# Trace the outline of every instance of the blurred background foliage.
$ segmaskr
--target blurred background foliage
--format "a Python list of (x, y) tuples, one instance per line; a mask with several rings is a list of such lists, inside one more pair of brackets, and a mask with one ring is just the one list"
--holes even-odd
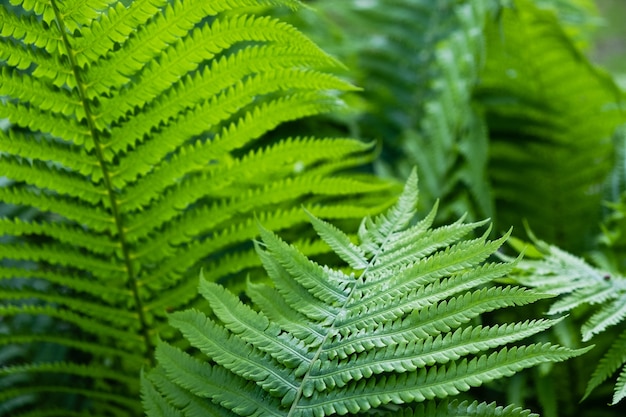
[(594, 38), (594, 43), (592, 59), (599, 64), (605, 67), (614, 74), (621, 87), (626, 88), (626, 2), (619, 0), (597, 0), (600, 19)]
[[(355, 114), (337, 116), (351, 135), (381, 143), (381, 156), (376, 162), (377, 174), (403, 179), (414, 165), (419, 169), (422, 208), (427, 208), (440, 199), (442, 224), (465, 213), (471, 218), (492, 218), (499, 233), (513, 226), (522, 231), (525, 221), (539, 236), (566, 249), (581, 252), (591, 249), (603, 215), (601, 202), (606, 199), (606, 180), (614, 170), (616, 150), (622, 145), (612, 135), (624, 120), (623, 92), (619, 85), (621, 78), (619, 65), (626, 51), (620, 43), (620, 9), (626, 8), (624, 2), (581, 0), (443, 0), (435, 2), (420, 0), (359, 0), (340, 2), (319, 0), (307, 2), (314, 9), (297, 14), (294, 23), (347, 65), (346, 76), (364, 90), (349, 97)], [(607, 200), (616, 201), (615, 193)]]

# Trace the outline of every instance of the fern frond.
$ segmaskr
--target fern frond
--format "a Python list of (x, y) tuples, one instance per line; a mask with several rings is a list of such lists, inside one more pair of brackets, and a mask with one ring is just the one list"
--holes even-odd
[(0, 87), (0, 94), (12, 97), (37, 108), (66, 116), (74, 117), (79, 120), (85, 119), (85, 111), (77, 97), (71, 95), (70, 93), (52, 86), (33, 77), (29, 77), (20, 75), (14, 70), (8, 67), (3, 67), (1, 76), (4, 82)]
[(19, 131), (9, 130), (8, 132), (0, 131), (0, 149), (4, 152), (15, 155), (19, 155), (26, 160), (45, 160), (46, 157), (53, 158), (57, 165), (86, 176), (91, 176), (95, 182), (101, 181), (102, 175), (97, 161), (90, 159), (84, 149), (76, 146), (69, 146), (59, 141), (47, 141), (31, 137)]
[(622, 400), (622, 399), (626, 398), (626, 367), (623, 368), (618, 377), (612, 402), (613, 406)]
[[(297, 415), (312, 416), (321, 409), (322, 415), (356, 413), (369, 410), (382, 404), (422, 402), (436, 398), (444, 398), (458, 394), (482, 383), (513, 374), (523, 369), (546, 361), (565, 360), (572, 357), (572, 351), (546, 344), (499, 350), (489, 355), (482, 355), (470, 361), (453, 362), (448, 366), (433, 367), (428, 370), (424, 369), (414, 373), (409, 372), (380, 377), (376, 383), (351, 382), (342, 394), (309, 392), (310, 400), (294, 409)], [(585, 353), (583, 349), (575, 354)]]
[[(342, 358), (346, 358), (355, 352), (365, 351), (368, 346), (393, 346), (400, 343), (408, 343), (412, 340), (427, 339), (438, 336), (443, 332), (449, 332), (454, 328), (469, 322), (479, 314), (510, 306), (527, 304), (543, 298), (540, 294), (529, 292), (521, 288), (504, 287), (506, 288), (493, 287), (493, 288), (478, 290), (472, 293), (467, 293), (458, 298), (454, 297), (442, 302), (412, 313), (399, 324), (387, 324), (375, 327), (366, 327), (353, 334), (351, 338), (333, 340), (328, 343), (328, 351)], [(269, 308), (265, 307), (265, 311), (271, 312)], [(281, 319), (270, 316), (274, 320)]]
[[(206, 397), (209, 392), (216, 392), (215, 399), (224, 413), (224, 409), (239, 413), (251, 414), (256, 410), (265, 410), (269, 413), (273, 412), (280, 403), (280, 398), (262, 398), (262, 389), (251, 382), (237, 376), (218, 366), (210, 366), (174, 348), (161, 344), (157, 349), (157, 356), (164, 369), (168, 380), (194, 395)], [(234, 401), (233, 394), (237, 392), (243, 394)]]
[(85, 181), (81, 176), (75, 175), (41, 161), (26, 161), (16, 158), (4, 157), (2, 163), (3, 169), (7, 176), (17, 182), (23, 182), (41, 189), (47, 189), (56, 191), (59, 195), (65, 195), (71, 198), (81, 199), (86, 203), (94, 205), (106, 205), (106, 191), (102, 186)]
[[(614, 326), (624, 321), (626, 314), (626, 294), (620, 294), (619, 297), (612, 296), (613, 300), (593, 315), (589, 319), (582, 327), (581, 330), (584, 341), (588, 341), (596, 334), (601, 332), (608, 327)], [(621, 293), (625, 292), (622, 289)]]
[(319, 26), (337, 25), (335, 37), (325, 33), (319, 38), (347, 62), (353, 62), (357, 84), (364, 86), (367, 111), (357, 121), (358, 129), (369, 138), (381, 138), (384, 142), (383, 155), (377, 166), (381, 174), (404, 178), (417, 165), (422, 183), (421, 209), (427, 209), (440, 197), (444, 209), (443, 218), (449, 221), (469, 211), (470, 218), (492, 217), (492, 204), (485, 172), (487, 164), (487, 132), (483, 117), (472, 105), (472, 93), (477, 84), (485, 56), (484, 25), (496, 3), (489, 0), (438, 1), (436, 7), (424, 0), (385, 0), (374, 3), (327, 1), (316, 1), (316, 6), (327, 18), (322, 22), (316, 21), (310, 31), (320, 33)]
[(32, 76), (39, 79), (47, 79), (53, 86), (60, 87), (66, 85), (71, 88), (76, 88), (76, 81), (70, 68), (64, 67), (61, 63), (63, 58), (56, 55), (52, 56), (45, 54), (39, 54), (30, 49), (27, 45), (17, 44), (0, 38), (0, 60), (5, 62), (10, 66), (19, 70), (25, 70), (35, 64), (35, 68), (32, 71)]
[[(40, 24), (34, 16), (19, 17), (8, 10), (3, 6), (0, 10), (0, 18), (3, 23), (0, 34), (4, 38), (16, 40), (25, 45), (41, 48), (50, 54), (66, 54), (62, 44), (62, 38), (56, 30), (50, 30)], [(52, 13), (51, 9), (47, 8), (48, 13)], [(43, 3), (41, 6), (45, 7)]]
[(87, 227), (97, 233), (103, 233), (112, 232), (115, 227), (114, 221), (102, 207), (95, 206), (89, 207), (89, 210), (85, 210), (78, 200), (67, 198), (50, 193), (45, 190), (35, 190), (17, 185), (15, 186), (0, 187), (0, 199), (7, 204), (12, 204), (27, 207), (33, 207), (45, 212), (57, 213), (67, 219)]
[[(533, 1), (517, 0), (516, 7), (503, 9), (500, 22), (491, 22), (486, 26), (489, 56), (475, 97), (485, 109), (487, 122), (490, 127), (490, 179), (494, 192), (499, 221), (519, 227), (525, 219), (534, 230), (540, 231), (539, 237), (568, 250), (580, 250), (599, 222), (602, 183), (611, 169), (613, 146), (610, 139), (617, 126), (623, 123), (624, 115), (617, 104), (621, 94), (612, 79), (591, 64), (565, 32), (554, 12), (540, 9)], [(519, 175), (519, 167), (524, 167), (524, 175)]]
[[(11, 415), (33, 415), (46, 409), (99, 416), (130, 416), (139, 414), (139, 367), (152, 361), (155, 340), (181, 337), (165, 323), (166, 310), (197, 306), (196, 273), (203, 267), (212, 279), (240, 285), (231, 273), (261, 267), (260, 258), (250, 256), (258, 232), (256, 218), (273, 230), (289, 230), (294, 240), (310, 238), (300, 206), (321, 217), (352, 223), (386, 208), (396, 184), (348, 171), (373, 160), (373, 145), (346, 138), (288, 137), (279, 129), (284, 123), (342, 108), (341, 93), (357, 89), (328, 71), (342, 66), (294, 27), (259, 10), (274, 6), (299, 7), (297, 0), (129, 0), (14, 0), (0, 3), (0, 170), (3, 176), (0, 185), (0, 313), (9, 330), (0, 332), (0, 346), (17, 345), (23, 354), (2, 365), (13, 374), (0, 377), (0, 386), (20, 374), (11, 390), (3, 390), (0, 404), (23, 404), (11, 409)], [(327, 254), (328, 247), (312, 243), (307, 254)], [(103, 372), (78, 374), (82, 366)]]
[[(359, 356), (353, 357), (351, 361), (339, 368), (337, 360), (332, 360), (335, 355), (333, 349), (322, 350), (323, 359), (331, 359), (310, 375), (309, 381), (321, 391), (329, 387), (341, 387), (345, 385), (344, 381), (357, 380), (377, 374), (388, 372), (408, 372), (434, 364), (457, 360), (462, 357), (523, 339), (551, 327), (555, 323), (548, 321), (532, 321), (488, 328), (468, 326), (446, 334), (443, 338), (440, 334), (436, 338), (430, 337), (422, 339), (404, 341), (397, 344), (383, 342), (369, 337), (365, 346), (362, 341), (357, 347), (349, 346), (349, 350), (356, 353), (367, 352)], [(386, 347), (384, 352), (367, 349), (368, 346)]]
[[(536, 239), (529, 252), (534, 253), (537, 258), (519, 262), (517, 271), (513, 276), (517, 281), (548, 293), (560, 294), (561, 298), (554, 302), (548, 314), (557, 314), (574, 311), (588, 304), (592, 313), (586, 317), (581, 327), (581, 337), (584, 342), (590, 340), (595, 336), (624, 323), (626, 315), (624, 308), (626, 297), (626, 280), (623, 276), (591, 266), (587, 262), (556, 247)], [(626, 334), (622, 331), (620, 335), (613, 340), (611, 346), (600, 361), (589, 381), (584, 397), (588, 397), (592, 391), (601, 384), (621, 366), (626, 364), (624, 350)], [(621, 387), (616, 386), (614, 399), (620, 397), (618, 393)]]
[[(315, 263), (268, 230), (261, 228), (261, 240), (255, 246), (273, 286), (249, 282), (247, 294), (255, 306), (248, 306), (218, 284), (201, 279), (200, 292), (210, 306), (210, 314), (193, 309), (170, 314), (170, 322), (200, 354), (194, 357), (163, 341), (156, 350), (160, 365), (144, 377), (143, 396), (148, 415), (161, 415), (163, 409), (175, 414), (186, 409), (173, 397), (180, 389), (198, 398), (207, 398), (227, 412), (250, 415), (319, 416), (341, 414), (366, 415), (371, 412), (385, 415), (387, 405), (412, 407), (424, 402), (432, 409), (430, 401), (449, 397), (540, 363), (566, 360), (589, 349), (574, 350), (550, 344), (519, 344), (526, 338), (552, 327), (558, 320), (537, 320), (488, 326), (472, 325), (471, 320), (479, 314), (506, 306), (525, 304), (547, 296), (520, 288), (483, 287), (511, 270), (514, 264), (485, 262), (502, 243), (503, 239), (490, 242), (485, 237), (462, 241), (463, 232), (452, 239), (423, 224), (412, 226), (417, 196), (416, 178), (413, 174), (397, 204), (383, 215), (363, 220), (361, 234), (369, 241), (356, 243), (339, 229), (308, 214), (320, 234), (339, 256), (356, 267), (337, 270)], [(434, 242), (437, 238), (447, 242), (421, 257), (406, 253), (393, 242), (402, 241), (411, 246), (412, 239)], [(497, 415), (503, 410), (494, 406), (465, 404), (467, 415)], [(508, 407), (514, 415), (524, 415), (521, 411)], [(448, 227), (464, 229), (462, 222)], [(169, 384), (155, 382), (165, 376)], [(420, 234), (413, 233), (416, 227), (423, 229)]]
[(73, 311), (79, 313), (87, 318), (111, 323), (117, 326), (131, 330), (136, 330), (137, 316), (129, 312), (101, 305), (102, 304), (77, 300), (75, 298), (62, 295), (49, 294), (39, 291), (11, 290), (0, 289), (0, 296), (5, 300), (10, 301), (36, 299), (51, 305), (61, 306), (69, 311)]
[(401, 416), (412, 417), (457, 417), (465, 416), (470, 417), (474, 416), (497, 417), (503, 416), (514, 417), (538, 417), (538, 415), (513, 405), (502, 407), (494, 403), (484, 403), (473, 402), (473, 403), (453, 401), (450, 402), (444, 401), (438, 404), (434, 402), (429, 402), (426, 406), (422, 405), (418, 406), (415, 411), (407, 411)]
[(551, 314), (556, 314), (572, 310), (584, 304), (598, 304), (603, 303), (604, 307), (597, 313), (587, 320), (583, 326), (583, 340), (587, 341), (593, 336), (622, 321), (623, 316), (620, 312), (623, 308), (623, 298), (626, 291), (625, 278), (593, 267), (580, 258), (565, 252), (556, 247), (537, 240), (534, 246), (542, 258), (522, 261), (518, 265), (520, 271), (515, 275), (516, 280), (526, 285), (532, 286), (548, 293), (565, 294), (562, 298), (554, 303), (549, 312)]
[[(617, 337), (607, 352), (605, 353), (588, 382), (584, 397), (585, 398), (589, 396), (593, 390), (599, 386), (618, 370), (622, 365), (626, 365), (626, 349), (624, 348), (626, 345), (626, 330)], [(615, 396), (619, 389), (616, 385)]]
[[(30, 271), (30, 274), (22, 268), (12, 267), (14, 268), (2, 267), (0, 270), (0, 279), (7, 280), (20, 277), (34, 281), (38, 279), (42, 279), (46, 282), (64, 287), (71, 288), (76, 292), (86, 294), (90, 297), (94, 296), (99, 298), (119, 301), (127, 298), (133, 294), (129, 289), (123, 288), (113, 288), (110, 284), (102, 283), (95, 283), (80, 277), (67, 274), (61, 274), (49, 270), (43, 271)], [(5, 287), (11, 285), (3, 283)]]
[(112, 256), (117, 249), (116, 245), (112, 242), (104, 243), (99, 239), (83, 230), (76, 228), (69, 227), (68, 225), (59, 223), (34, 223), (21, 221), (18, 217), (15, 219), (0, 219), (0, 235), (10, 235), (14, 236), (33, 235), (45, 236), (55, 239), (64, 244), (72, 244), (76, 246), (98, 254)]
[(307, 214), (313, 227), (321, 238), (326, 241), (336, 254), (354, 270), (358, 270), (365, 269), (368, 265), (366, 254), (360, 247), (353, 244), (350, 238), (340, 230), (331, 224), (323, 221), (319, 219), (307, 212)]
[(88, 150), (92, 150), (92, 146), (88, 146), (89, 138), (89, 134), (86, 128), (80, 125), (76, 120), (59, 117), (51, 112), (34, 107), (30, 107), (22, 103), (15, 103), (8, 101), (1, 103), (0, 112), (0, 116), (9, 120), (15, 125), (35, 132), (40, 131), (48, 133), (58, 138), (63, 138), (68, 142), (72, 142), (77, 145), (84, 145)]

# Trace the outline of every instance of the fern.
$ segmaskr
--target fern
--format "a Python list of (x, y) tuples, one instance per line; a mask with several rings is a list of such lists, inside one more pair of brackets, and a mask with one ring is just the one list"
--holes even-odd
[[(624, 122), (624, 115), (615, 109), (621, 95), (612, 80), (589, 63), (583, 52), (589, 41), (591, 27), (598, 23), (589, 0), (547, 0), (498, 2), (485, 0), (441, 1), (412, 0), (367, 2), (322, 0), (315, 3), (328, 17), (313, 27), (314, 32), (334, 21), (340, 28), (321, 38), (329, 45), (341, 39), (349, 46), (335, 48), (342, 60), (354, 65), (358, 85), (365, 85), (365, 111), (357, 125), (363, 136), (379, 138), (384, 142), (383, 157), (377, 164), (380, 173), (403, 178), (417, 164), (422, 182), (422, 202), (426, 210), (437, 198), (442, 201), (443, 220), (451, 220), (468, 211), (471, 218), (493, 217), (498, 229), (521, 225), (524, 218), (547, 239), (567, 248), (579, 249), (594, 230), (590, 227), (599, 221), (600, 186), (611, 169), (613, 148), (610, 138), (616, 126)], [(582, 105), (575, 104), (579, 96)]]
[[(297, 8), (296, 0), (138, 1), (74, 0), (18, 1), (0, 5), (0, 162), (5, 181), (0, 188), (2, 252), (0, 268), (0, 315), (12, 330), (0, 333), (0, 345), (9, 351), (18, 345), (24, 354), (11, 357), (0, 369), (0, 387), (10, 380), (16, 382), (0, 393), (0, 404), (12, 415), (46, 410), (44, 415), (136, 415), (139, 411), (139, 369), (150, 362), (157, 334), (166, 339), (174, 334), (164, 321), (165, 311), (196, 304), (195, 276), (202, 265), (217, 279), (260, 264), (248, 242), (258, 234), (255, 217), (272, 229), (291, 229), (295, 239), (307, 240), (297, 229), (307, 218), (297, 206), (303, 206), (318, 216), (350, 221), (385, 208), (390, 184), (368, 176), (343, 175), (343, 171), (372, 160), (371, 145), (344, 138), (281, 137), (270, 140), (269, 133), (279, 124), (341, 108), (339, 93), (356, 89), (346, 82), (324, 71), (340, 65), (289, 24), (258, 13), (258, 6), (285, 5)], [(309, 255), (327, 251), (315, 242), (307, 245)]]
[(585, 51), (589, 49), (592, 45), (594, 31), (603, 24), (602, 20), (599, 15), (598, 7), (593, 0), (535, 0), (534, 2), (538, 7), (555, 12), (565, 33), (571, 38), (573, 42), (580, 50)]
[[(589, 341), (595, 336), (617, 326), (623, 327), (626, 322), (626, 278), (619, 274), (591, 266), (585, 261), (552, 245), (535, 239), (532, 246), (525, 251), (536, 258), (519, 262), (517, 266), (518, 270), (516, 274), (512, 274), (518, 282), (534, 287), (543, 292), (562, 295), (551, 307), (547, 314), (554, 315), (574, 311), (584, 306), (591, 306), (591, 313), (581, 326), (581, 336), (583, 341)], [(619, 369), (623, 367), (616, 384), (612, 403), (616, 404), (625, 397), (624, 376), (626, 372), (626, 330), (617, 330), (621, 333), (612, 340), (610, 347), (598, 364), (587, 385), (585, 397)]]
[(530, 0), (515, 0), (514, 7), (503, 9), (499, 22), (490, 22), (486, 29), (488, 57), (475, 98), (484, 108), (490, 133), (490, 147), (489, 176), (495, 199), (498, 224), (520, 226), (525, 218), (532, 228), (541, 233), (541, 238), (569, 250), (584, 250), (600, 219), (601, 186), (613, 166), (611, 137), (617, 126), (623, 123), (624, 115), (617, 105), (621, 94), (611, 79), (592, 65), (573, 42), (553, 12), (540, 9)]
[(417, 165), (421, 180), (421, 210), (426, 210), (439, 198), (442, 203), (442, 219), (451, 221), (466, 212), (472, 217), (479, 218), (494, 215), (486, 176), (487, 152), (487, 132), (483, 118), (472, 104), (471, 95), (476, 84), (485, 58), (483, 25), (496, 3), (490, 0), (438, 1), (436, 5), (426, 0), (362, 2), (356, 1), (338, 2), (330, 1), (316, 1), (316, 5), (331, 21), (339, 22), (344, 42), (351, 46), (348, 51), (338, 51), (344, 62), (353, 62), (358, 84), (365, 87), (366, 112), (357, 123), (362, 135), (384, 141), (383, 156), (376, 164), (381, 175), (405, 178), (413, 167)]
[(364, 219), (358, 233), (358, 245), (337, 228), (311, 215), (312, 226), (348, 266), (340, 270), (317, 264), (267, 230), (261, 229), (262, 243), (256, 243), (258, 253), (274, 286), (249, 282), (247, 293), (256, 307), (251, 308), (218, 284), (201, 277), (199, 291), (212, 307), (210, 316), (195, 308), (171, 314), (170, 322), (199, 353), (195, 356), (162, 341), (156, 348), (159, 365), (144, 377), (142, 388), (145, 408), (149, 416), (174, 415), (198, 415), (313, 416), (380, 413), (390, 415), (466, 416), (527, 415), (524, 411), (510, 407), (503, 409), (489, 403), (436, 403), (438, 401), (542, 362), (560, 361), (585, 352), (548, 344), (518, 344), (525, 338), (548, 329), (560, 320), (542, 319), (496, 325), (480, 325), (474, 320), (482, 313), (509, 306), (526, 305), (547, 296), (519, 287), (484, 286), (509, 272), (516, 264), (484, 262), (507, 237), (491, 242), (485, 236), (467, 241), (462, 238), (485, 222), (465, 224), (461, 221), (435, 229), (431, 228), (435, 213), (412, 225), (417, 199), (416, 175), (414, 171), (396, 205), (383, 215)]
[[(425, 204), (432, 204), (432, 198), (440, 198), (450, 212), (446, 217), (456, 217), (468, 211), (475, 217), (495, 215), (486, 174), (488, 158), (488, 140), (487, 127), (482, 116), (472, 103), (472, 91), (477, 85), (486, 54), (483, 28), (493, 6), (493, 1), (475, 0), (451, 4), (452, 11), (439, 10), (440, 17), (435, 20), (435, 30), (441, 32), (434, 48), (433, 61), (419, 69), (430, 76), (423, 96), (427, 98), (424, 103), (418, 129), (404, 130), (401, 137), (400, 148), (407, 155), (406, 162), (415, 163), (422, 169), (423, 187), (430, 198)], [(414, 49), (422, 48), (415, 44)]]

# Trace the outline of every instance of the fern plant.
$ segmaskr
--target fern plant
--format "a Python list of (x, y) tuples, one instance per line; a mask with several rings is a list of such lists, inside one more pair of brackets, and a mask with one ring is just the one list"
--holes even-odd
[(521, 416), (529, 413), (515, 407), (499, 408), (495, 404), (459, 402), (436, 404), (441, 400), (539, 363), (564, 360), (585, 352), (549, 344), (520, 344), (521, 340), (550, 328), (560, 320), (543, 319), (483, 326), (476, 321), (481, 313), (517, 305), (524, 305), (549, 296), (520, 287), (504, 287), (487, 285), (510, 271), (516, 263), (492, 263), (485, 260), (507, 239), (487, 240), (488, 231), (481, 237), (465, 241), (463, 237), (486, 222), (465, 224), (462, 220), (448, 226), (431, 229), (436, 211), (412, 225), (417, 199), (416, 176), (413, 172), (397, 204), (385, 214), (363, 220), (358, 232), (358, 244), (334, 226), (311, 215), (312, 227), (346, 264), (342, 270), (316, 264), (268, 230), (261, 228), (262, 241), (255, 247), (274, 286), (249, 282), (247, 293), (255, 306), (246, 305), (222, 286), (201, 277), (199, 290), (210, 306), (210, 315), (196, 309), (173, 313), (169, 322), (180, 331), (197, 354), (191, 354), (163, 341), (155, 349), (159, 365), (143, 378), (142, 392), (148, 416), (222, 415), (287, 416), (363, 415), (494, 416)]
[(338, 94), (355, 88), (325, 70), (340, 65), (293, 27), (261, 13), (259, 6), (298, 5), (294, 0), (219, 0), (213, 1), (13, 0), (0, 6), (0, 170), (5, 180), (0, 187), (1, 214), (0, 315), (8, 330), (0, 332), (3, 362), (0, 371), (0, 414), (62, 416), (85, 415), (127, 416), (139, 414), (139, 369), (150, 362), (157, 334), (166, 339), (173, 334), (164, 321), (165, 311), (196, 304), (196, 273), (203, 265), (215, 280), (259, 263), (249, 242), (257, 233), (255, 217), (272, 229), (291, 229), (310, 255), (327, 250), (295, 231), (305, 218), (300, 205), (322, 217), (351, 220), (385, 208), (390, 184), (365, 175), (346, 175), (342, 172), (371, 160), (371, 146), (351, 139), (300, 137), (268, 138), (268, 133), (282, 123), (327, 112), (342, 106)]
[[(370, 140), (375, 139), (383, 142), (383, 155), (376, 163), (379, 174), (404, 179), (416, 165), (421, 181), (420, 211), (426, 213), (436, 199), (441, 199), (441, 221), (453, 221), (465, 212), (476, 219), (494, 215), (486, 173), (487, 156), (487, 132), (483, 117), (472, 103), (472, 92), (476, 86), (485, 57), (485, 41), (483, 28), (487, 19), (498, 6), (494, 0), (441, 0), (434, 3), (428, 0), (384, 0), (376, 2), (317, 0), (315, 6), (326, 19), (314, 22), (309, 32), (318, 35), (319, 42), (330, 50), (332, 44), (347, 45), (334, 47), (334, 52), (350, 66), (358, 85), (363, 86), (364, 110), (356, 122), (357, 133)], [(319, 35), (320, 22), (327, 26), (334, 24), (339, 29)]]
[(525, 218), (539, 237), (566, 249), (579, 251), (588, 248), (600, 220), (603, 183), (612, 168), (614, 150), (611, 138), (616, 128), (625, 121), (620, 105), (621, 93), (609, 76), (593, 66), (573, 40), (571, 31), (567, 32), (553, 11), (541, 9), (532, 0), (515, 0), (514, 7), (503, 9), (499, 21), (489, 22), (486, 28), (488, 58), (475, 97), (484, 109), (490, 134), (489, 177), (496, 209), (498, 224), (505, 227), (521, 225)]
[(347, 1), (317, 0), (315, 5), (341, 28), (326, 37), (328, 43), (342, 39), (353, 48), (336, 48), (343, 61), (353, 66), (358, 84), (366, 88), (366, 105), (358, 125), (361, 136), (383, 140), (383, 157), (376, 164), (381, 174), (403, 178), (417, 164), (422, 182), (422, 202), (426, 210), (438, 197), (442, 202), (443, 220), (452, 220), (466, 211), (473, 218), (493, 217), (497, 229), (505, 230), (512, 225), (520, 227), (524, 218), (545, 239), (571, 250), (579, 250), (592, 238), (599, 220), (602, 183), (612, 168), (612, 135), (616, 127), (626, 120), (624, 113), (617, 108), (622, 96), (611, 78), (592, 65), (585, 55), (593, 25), (597, 23), (592, 2), (588, 0), (513, 0), (504, 2), (483, 0), (439, 1), (415, 0)]
[[(578, 312), (577, 315), (584, 317), (580, 330), (582, 341), (588, 341), (610, 329), (614, 331), (609, 347), (595, 369), (588, 382), (584, 397), (587, 397), (621, 367), (614, 390), (612, 401), (613, 406), (626, 397), (626, 278), (614, 269), (601, 269), (593, 266), (582, 259), (556, 247), (534, 238), (533, 244), (524, 250), (531, 258), (518, 263), (516, 273), (510, 275), (517, 281), (536, 288), (540, 291), (562, 296), (551, 307), (547, 314), (552, 315), (574, 312), (586, 307), (592, 311)], [(522, 243), (518, 241), (516, 247), (521, 248)]]

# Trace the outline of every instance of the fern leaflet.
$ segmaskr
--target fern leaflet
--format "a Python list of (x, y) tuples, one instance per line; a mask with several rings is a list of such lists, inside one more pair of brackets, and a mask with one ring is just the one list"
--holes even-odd
[[(548, 313), (555, 314), (572, 311), (586, 305), (591, 305), (591, 315), (587, 317), (581, 327), (581, 336), (583, 341), (587, 341), (615, 326), (623, 326), (626, 315), (624, 308), (626, 297), (626, 277), (594, 267), (581, 259), (545, 242), (535, 239), (527, 252), (537, 257), (519, 262), (517, 266), (518, 270), (514, 275), (516, 281), (536, 288), (547, 293), (558, 294), (562, 296), (552, 305)], [(598, 364), (587, 385), (585, 397), (619, 369), (623, 367), (615, 389), (613, 404), (624, 398), (623, 391), (623, 375), (626, 370), (626, 357), (625, 353), (626, 333), (622, 330), (620, 335), (613, 340), (610, 347)]]

